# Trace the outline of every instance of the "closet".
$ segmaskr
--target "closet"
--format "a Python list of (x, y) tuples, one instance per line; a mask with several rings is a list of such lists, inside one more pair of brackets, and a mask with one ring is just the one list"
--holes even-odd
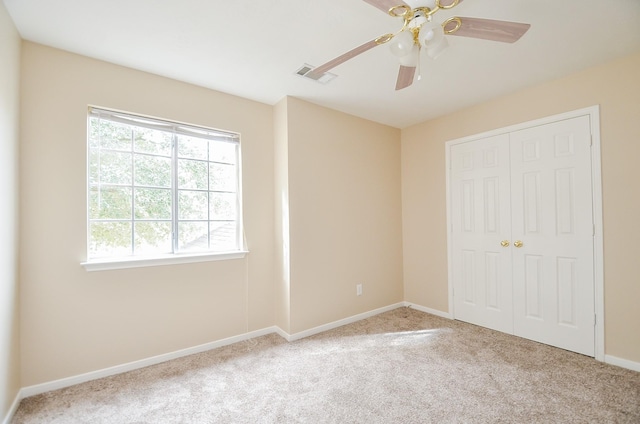
[(449, 260), (453, 318), (591, 356), (595, 354), (595, 324), (596, 310), (594, 242), (595, 234), (591, 123), (589, 114), (526, 127), (447, 143), (448, 178)]

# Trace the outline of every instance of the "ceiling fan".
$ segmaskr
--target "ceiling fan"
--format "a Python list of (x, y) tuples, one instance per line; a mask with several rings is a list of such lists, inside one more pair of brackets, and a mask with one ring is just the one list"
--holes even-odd
[(392, 16), (403, 20), (402, 28), (397, 32), (382, 35), (337, 57), (330, 61), (309, 71), (306, 76), (315, 79), (321, 78), (326, 72), (350, 59), (379, 45), (390, 43), (391, 51), (399, 60), (400, 66), (395, 89), (400, 90), (413, 84), (421, 50), (425, 50), (428, 56), (434, 59), (449, 46), (445, 35), (460, 36), (511, 43), (519, 40), (530, 27), (530, 24), (469, 17), (451, 17), (440, 23), (433, 18), (436, 12), (453, 8), (464, 0), (406, 0), (415, 4), (413, 8), (402, 0), (363, 0), (367, 3)]

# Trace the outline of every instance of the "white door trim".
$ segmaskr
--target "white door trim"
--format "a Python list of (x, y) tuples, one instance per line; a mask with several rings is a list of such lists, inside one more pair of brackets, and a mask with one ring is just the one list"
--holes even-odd
[(595, 329), (595, 359), (599, 361), (605, 361), (605, 326), (604, 303), (603, 232), (602, 197), (601, 166), (600, 111), (598, 105), (551, 116), (452, 140), (445, 142), (446, 174), (447, 240), (449, 314), (455, 319), (455, 314), (453, 298), (452, 263), (451, 220), (450, 171), (451, 162), (450, 146), (542, 125), (583, 116), (589, 116), (591, 128), (592, 146), (591, 152), (593, 205), (594, 231), (594, 267), (595, 301), (594, 309), (596, 314)]

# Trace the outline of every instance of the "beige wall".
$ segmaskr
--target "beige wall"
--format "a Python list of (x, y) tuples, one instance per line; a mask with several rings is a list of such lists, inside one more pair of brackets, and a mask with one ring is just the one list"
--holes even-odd
[[(202, 344), (274, 325), (273, 266), (274, 262), (273, 113), (270, 106), (27, 42), (23, 42), (22, 61), (21, 154), (21, 323), (22, 387), (71, 376)], [(241, 133), (245, 231), (250, 253), (245, 259), (87, 273), (80, 265), (86, 254), (86, 122), (88, 104), (234, 131)]]
[(445, 141), (598, 104), (601, 108), (601, 143), (603, 192), (606, 354), (640, 363), (640, 308), (636, 307), (640, 299), (640, 287), (637, 268), (640, 234), (640, 170), (637, 164), (640, 151), (640, 53), (620, 60), (537, 86), (446, 116), (402, 130), (402, 175), (405, 299), (443, 312), (448, 310), (446, 226), (445, 159)]
[(0, 197), (2, 201), (0, 205), (0, 422), (5, 418), (20, 388), (18, 274), (17, 262), (18, 238), (18, 156), (19, 118), (20, 38), (2, 2), (0, 2), (0, 116)]
[[(399, 130), (315, 105), (295, 98), (287, 98), (288, 196), (290, 251), (290, 332), (295, 333), (351, 316), (402, 301), (402, 259)], [(363, 296), (356, 297), (356, 286), (363, 283)]]

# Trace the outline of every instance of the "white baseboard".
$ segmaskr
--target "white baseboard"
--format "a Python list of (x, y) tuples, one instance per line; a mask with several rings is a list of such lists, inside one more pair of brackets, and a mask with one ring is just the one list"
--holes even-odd
[[(47, 392), (106, 377), (134, 370), (217, 348), (269, 334), (274, 333), (278, 334), (288, 341), (293, 341), (348, 324), (404, 306), (404, 303), (398, 303), (327, 324), (291, 335), (276, 326), (271, 327), (212, 342), (132, 362), (74, 376), (22, 388), (16, 400), (14, 407), (16, 409), (22, 399)], [(6, 418), (6, 424), (10, 423), (10, 418)], [(15, 410), (8, 416), (12, 417)]]
[(409, 307), (416, 310), (434, 315), (444, 318), (451, 319), (453, 319), (453, 317), (450, 313), (437, 310), (419, 305), (408, 302), (404, 302), (404, 306)]
[(339, 327), (359, 321), (385, 312), (405, 306), (403, 302), (394, 304), (356, 315), (343, 319), (296, 333), (290, 335), (282, 331), (281, 335), (288, 341), (294, 341), (330, 330)]
[(17, 410), (20, 403), (20, 402), (23, 398), (22, 393), (21, 395), (22, 390), (20, 390), (16, 395), (16, 396), (10, 408), (5, 417), (2, 421), (2, 424), (9, 424), (13, 418)]
[(276, 332), (280, 329), (276, 327), (270, 327), (264, 329), (251, 332), (217, 341), (196, 346), (124, 364), (82, 374), (49, 382), (22, 388), (20, 395), (20, 399), (86, 382), (126, 372), (190, 355), (202, 352)]
[(286, 332), (279, 327), (277, 325), (275, 328), (275, 332), (283, 338), (288, 341), (291, 341), (289, 340), (291, 336)]
[(616, 357), (611, 355), (605, 355), (604, 362), (613, 365), (640, 372), (640, 363), (621, 358)]

